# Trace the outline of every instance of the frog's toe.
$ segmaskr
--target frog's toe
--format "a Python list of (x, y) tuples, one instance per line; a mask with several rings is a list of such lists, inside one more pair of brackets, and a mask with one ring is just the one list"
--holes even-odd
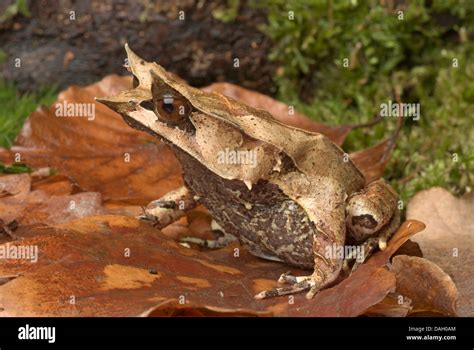
[(387, 246), (387, 242), (388, 238), (386, 237), (380, 237), (380, 239), (378, 241), (378, 246), (380, 250), (385, 250)]
[(138, 220), (146, 222), (156, 227), (158, 227), (160, 226), (160, 222), (158, 218), (156, 216), (152, 215), (146, 211), (146, 209), (142, 207), (142, 213), (136, 217)]
[(275, 288), (263, 291), (254, 296), (259, 300), (269, 298), (297, 293), (311, 289), (312, 286), (310, 281), (306, 280), (288, 286)]
[(289, 271), (285, 273), (284, 273), (279, 277), (278, 282), (278, 283), (283, 284), (289, 284), (291, 285), (306, 281), (310, 282), (312, 280), (312, 276), (295, 276)]
[(321, 289), (321, 286), (318, 284), (314, 282), (313, 282), (310, 288), (310, 289), (306, 295), (307, 300), (308, 299), (312, 299)]
[(190, 236), (184, 237), (180, 239), (180, 243), (190, 243), (195, 244), (204, 248), (217, 249), (223, 248), (238, 239), (234, 235), (224, 233), (223, 235), (215, 239), (206, 239), (195, 237)]
[(278, 282), (288, 284), (288, 286), (274, 288), (261, 292), (254, 297), (257, 299), (263, 299), (302, 292), (307, 290), (306, 298), (311, 299), (321, 290), (322, 284), (321, 278), (319, 276), (317, 272), (312, 275), (306, 276), (295, 276), (290, 273), (292, 272), (286, 272), (280, 276)]
[(289, 272), (284, 273), (279, 277), (278, 282), (278, 283), (283, 284), (293, 284), (297, 283), (297, 278), (290, 272), (292, 271), (287, 271)]
[(379, 239), (376, 237), (372, 237), (368, 239), (361, 245), (362, 256), (357, 257), (352, 267), (351, 272), (352, 273), (371, 256), (372, 253), (378, 245)]

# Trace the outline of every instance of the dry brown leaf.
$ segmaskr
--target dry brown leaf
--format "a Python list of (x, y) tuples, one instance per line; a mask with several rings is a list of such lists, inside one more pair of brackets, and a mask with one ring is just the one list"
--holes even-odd
[(102, 201), (100, 193), (95, 192), (83, 192), (75, 194), (65, 193), (63, 192), (72, 187), (66, 185), (62, 182), (49, 182), (32, 191), (30, 190), (31, 184), (31, 178), (29, 174), (14, 174), (12, 175), (0, 176), (0, 188), (5, 188), (11, 195), (0, 198), (0, 219), (7, 223), (11, 222), (15, 220), (21, 225), (26, 225), (36, 223), (48, 223), (53, 224), (66, 222), (75, 219), (91, 215), (103, 214)]
[(408, 240), (400, 247), (392, 257), (399, 255), (405, 255), (412, 256), (423, 257), (423, 255), (420, 247), (418, 243), (411, 241), (413, 240)]
[[(409, 239), (426, 227), (422, 222), (415, 220), (410, 220), (403, 223), (391, 239), (386, 249), (382, 251), (379, 251), (363, 265), (380, 266), (389, 266), (391, 257), (396, 256), (399, 252), (407, 249), (407, 244), (411, 243)], [(403, 302), (399, 304), (398, 295), (394, 289), (393, 293), (389, 294), (384, 300), (368, 309), (364, 314), (370, 316), (396, 316), (401, 317), (407, 315), (411, 307), (411, 300), (406, 298), (401, 301)], [(412, 248), (407, 250), (416, 254), (418, 250)]]
[[(39, 226), (20, 227), (16, 234), (26, 238), (21, 241), (9, 242), (10, 246), (38, 246), (40, 257), (37, 263), (24, 260), (1, 259), (0, 264), (0, 276), (19, 276), (0, 286), (1, 316), (114, 316), (152, 314), (162, 312), (164, 300), (183, 300), (194, 309), (244, 313), (296, 316), (357, 316), (384, 299), (395, 287), (394, 274), (376, 264), (363, 264), (354, 274), (335, 286), (321, 292), (310, 302), (303, 295), (294, 295), (294, 304), (286, 297), (257, 301), (252, 297), (264, 288), (274, 287), (280, 274), (287, 271), (288, 267), (283, 264), (261, 260), (249, 254), (245, 247), (231, 246), (217, 251), (203, 252), (183, 247), (174, 241), (164, 236), (157, 230), (132, 218), (120, 216), (100, 216), (86, 218), (51, 227)], [(405, 226), (397, 232), (396, 237), (406, 237)], [(294, 270), (295, 274), (301, 275), (309, 272)], [(174, 312), (167, 303), (166, 312)], [(235, 248), (239, 248), (239, 257), (235, 256)], [(76, 304), (69, 303), (73, 295)], [(394, 251), (389, 244), (387, 250)]]
[(289, 315), (294, 316), (342, 317), (348, 317), (361, 315), (369, 308), (383, 300), (387, 295), (395, 290), (395, 276), (384, 268), (371, 265), (364, 264), (357, 269), (353, 274), (333, 287), (323, 290), (315, 297), (315, 301), (311, 303), (303, 299), (299, 299), (298, 308), (298, 313), (289, 310)]
[(390, 158), (392, 149), (393, 151), (392, 139), (389, 138), (369, 148), (359, 151), (350, 153), (350, 158), (361, 171), (364, 174), (367, 184), (378, 179), (383, 175), (385, 168)]
[(381, 317), (379, 316), (392, 317), (403, 317), (407, 316), (411, 309), (411, 300), (407, 297), (400, 299), (398, 293), (391, 293), (381, 302), (373, 306), (367, 310), (364, 314), (367, 316), (374, 316)]
[(13, 196), (22, 197), (26, 195), (30, 192), (30, 188), (31, 182), (29, 174), (18, 174), (16, 175), (4, 175), (0, 176), (0, 193), (2, 193), (2, 197)]
[[(51, 176), (44, 178), (33, 178), (28, 174), (13, 174), (0, 176), (0, 188), (4, 189), (4, 196), (0, 196), (0, 222), (7, 224), (14, 221), (19, 225), (30, 225), (39, 223), (46, 224), (58, 224), (84, 217), (101, 214), (114, 214), (135, 217), (142, 213), (143, 209), (138, 206), (123, 206), (107, 208), (103, 207), (101, 194), (96, 192), (85, 192), (73, 193), (74, 186), (67, 177), (61, 175)], [(199, 207), (188, 213), (187, 217), (166, 227), (164, 233), (177, 240), (181, 238), (190, 236), (211, 239), (216, 238), (211, 229), (211, 219), (205, 208)], [(8, 236), (0, 235), (0, 244), (10, 240)]]
[[(13, 174), (0, 176), (0, 189), (3, 189), (4, 196), (0, 196), (0, 220), (7, 224), (15, 221), (20, 225), (30, 225), (39, 223), (48, 224), (57, 224), (88, 216), (102, 214), (114, 214), (135, 217), (142, 213), (143, 209), (138, 206), (123, 206), (104, 208), (102, 204), (101, 194), (96, 192), (81, 192), (72, 194), (74, 187), (67, 177), (58, 175), (41, 178), (32, 177), (28, 174)], [(168, 226), (164, 229), (164, 233), (170, 237), (178, 240), (183, 237), (193, 236), (208, 239), (216, 239), (215, 235), (211, 229), (211, 219), (205, 208), (198, 207), (187, 214), (183, 219)], [(9, 237), (0, 234), (0, 243), (8, 241)]]
[(47, 193), (51, 195), (65, 195), (70, 194), (74, 191), (74, 186), (71, 182), (66, 176), (62, 175), (55, 175), (42, 178), (32, 178), (31, 189), (32, 191), (36, 190), (40, 190)]
[(419, 232), (423, 231), (425, 227), (424, 223), (416, 220), (409, 220), (404, 222), (403, 222), (397, 231), (390, 240), (388, 245), (385, 250), (376, 252), (374, 256), (365, 263), (366, 265), (383, 266), (387, 265), (390, 259), (403, 245), (406, 242), (413, 236)]
[(444, 315), (453, 316), (457, 316), (456, 307), (456, 303), (458, 295), (456, 287), (450, 277), (434, 263), (428, 260), (418, 257), (412, 257), (404, 255), (394, 256), (392, 262), (391, 271), (395, 272), (397, 283), (396, 292), (404, 297), (408, 297), (412, 302), (412, 308), (411, 313), (422, 312), (436, 312)]
[(399, 255), (404, 251), (415, 255), (420, 253), (418, 246), (408, 239), (416, 232), (423, 229), (424, 224), (412, 220), (401, 225), (406, 228), (399, 231), (392, 239), (390, 247), (383, 251), (376, 253), (374, 257), (368, 261), (367, 265), (376, 264), (387, 264), (392, 255), (392, 263), (388, 265), (396, 277), (396, 291), (389, 295), (380, 303), (370, 308), (365, 314), (369, 316), (380, 316), (401, 317), (411, 314), (416, 314), (456, 316), (456, 303), (458, 295), (456, 287), (450, 277), (434, 263), (418, 256)]
[(203, 306), (197, 306), (190, 304), (184, 305), (177, 299), (170, 299), (164, 301), (157, 306), (150, 309), (139, 316), (148, 317), (204, 317), (208, 316), (213, 317), (263, 317), (273, 316), (272, 311), (259, 311), (243, 309), (230, 309), (217, 307)]
[(461, 198), (457, 198), (442, 188), (436, 187), (417, 193), (412, 199), (407, 208), (407, 217), (420, 220), (426, 223), (426, 230), (414, 239), (420, 246), (426, 259), (431, 260), (451, 276), (459, 291), (458, 311), (461, 316), (474, 316), (474, 272), (472, 266), (474, 266), (474, 192)]

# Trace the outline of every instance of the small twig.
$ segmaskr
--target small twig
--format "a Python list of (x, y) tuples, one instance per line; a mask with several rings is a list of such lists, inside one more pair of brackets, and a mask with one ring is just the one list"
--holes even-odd
[(10, 224), (5, 224), (3, 220), (1, 218), (0, 221), (0, 233), (2, 233), (14, 240), (18, 240), (23, 239), (12, 232), (18, 227), (18, 223), (15, 220), (9, 223)]
[(382, 116), (379, 114), (370, 121), (366, 123), (356, 124), (352, 124), (348, 126), (352, 129), (369, 127), (373, 126), (379, 123), (383, 120)]
[(6, 284), (7, 283), (16, 278), (21, 276), (21, 274), (13, 274), (11, 275), (6, 275), (0, 276), (0, 285)]

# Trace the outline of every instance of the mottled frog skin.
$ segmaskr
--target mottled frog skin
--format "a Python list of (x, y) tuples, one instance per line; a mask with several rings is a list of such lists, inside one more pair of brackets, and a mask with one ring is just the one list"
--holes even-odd
[(316, 232), (315, 226), (308, 218), (304, 210), (295, 202), (287, 196), (275, 185), (265, 180), (259, 180), (250, 191), (243, 182), (236, 180), (229, 180), (216, 176), (204, 166), (182, 151), (176, 151), (178, 158), (183, 164), (183, 174), (185, 183), (209, 210), (214, 220), (227, 232), (233, 233), (249, 246), (252, 252), (256, 255), (264, 258), (283, 261), (294, 266), (310, 269), (314, 267), (313, 246), (313, 236)]

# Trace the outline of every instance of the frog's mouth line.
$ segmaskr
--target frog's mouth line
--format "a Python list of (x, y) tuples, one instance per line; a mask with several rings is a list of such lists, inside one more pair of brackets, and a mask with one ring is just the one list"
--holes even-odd
[(135, 119), (127, 115), (121, 114), (119, 113), (125, 122), (131, 127), (137, 130), (146, 132), (147, 133), (159, 139), (164, 142), (168, 143), (172, 142), (168, 140), (165, 137), (158, 133), (152, 130), (152, 129), (141, 123)]

